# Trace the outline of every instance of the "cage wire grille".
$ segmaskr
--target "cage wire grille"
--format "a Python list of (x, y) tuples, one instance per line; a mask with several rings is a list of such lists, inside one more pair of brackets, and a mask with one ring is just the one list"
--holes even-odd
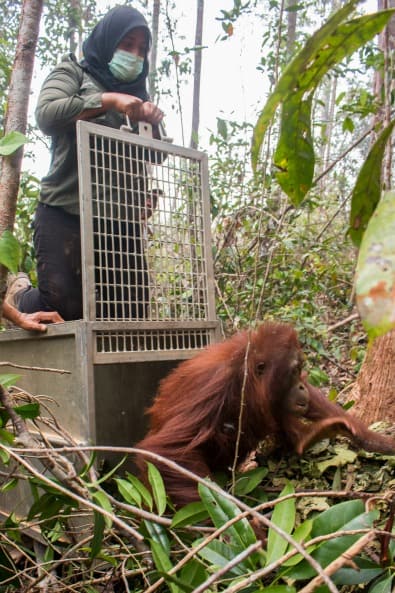
[(181, 330), (183, 329), (173, 330), (148, 330), (124, 331), (120, 330), (116, 331), (96, 331), (96, 338), (97, 354), (116, 354), (120, 352), (173, 352), (200, 349), (210, 344), (211, 340), (211, 331), (208, 329)]
[[(213, 324), (215, 320), (210, 239), (207, 167), (203, 153), (140, 137), (127, 131), (120, 131), (80, 121), (78, 127), (83, 266), (84, 318), (97, 322), (147, 322), (149, 329), (129, 330), (107, 330), (97, 333), (96, 352), (154, 351), (202, 348), (213, 340)], [(154, 322), (158, 323), (157, 330), (151, 326)]]

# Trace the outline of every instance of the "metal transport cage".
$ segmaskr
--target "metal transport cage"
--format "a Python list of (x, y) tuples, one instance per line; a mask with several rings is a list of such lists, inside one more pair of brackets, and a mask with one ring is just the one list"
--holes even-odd
[[(177, 364), (218, 339), (218, 322), (215, 317), (213, 277), (211, 250), (207, 156), (203, 153), (146, 137), (147, 126), (142, 126), (142, 135), (133, 134), (128, 127), (118, 130), (86, 122), (78, 122), (77, 127), (82, 239), (83, 319), (49, 326), (46, 334), (36, 334), (19, 329), (0, 331), (0, 360), (20, 365), (18, 387), (36, 396), (51, 396), (53, 404), (45, 398), (45, 404), (76, 442), (115, 446), (131, 446), (145, 435), (145, 411), (157, 389), (158, 382)], [(0, 495), (0, 508), (15, 509), (25, 500), (25, 495), (13, 492), (12, 496)], [(60, 369), (59, 373), (33, 370), (33, 367)], [(12, 366), (3, 366), (2, 372), (16, 373)], [(56, 432), (47, 436), (57, 443)]]
[(216, 320), (211, 253), (207, 155), (201, 152), (172, 145), (140, 135), (133, 134), (127, 126), (117, 130), (85, 122), (78, 122), (80, 198), (81, 210), (84, 319), (93, 323), (95, 336), (94, 351), (95, 362), (121, 361), (125, 359), (167, 359), (189, 354), (215, 341), (218, 324)]

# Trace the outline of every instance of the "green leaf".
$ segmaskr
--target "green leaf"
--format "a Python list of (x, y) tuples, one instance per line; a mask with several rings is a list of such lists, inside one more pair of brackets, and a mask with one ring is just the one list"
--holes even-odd
[(186, 505), (174, 514), (171, 525), (172, 528), (193, 525), (200, 523), (204, 521), (208, 518), (208, 513), (203, 503), (201, 502), (193, 502)]
[(169, 540), (166, 529), (162, 526), (160, 524), (156, 523), (146, 520), (144, 520), (144, 524), (146, 528), (149, 535), (150, 539), (160, 545), (167, 555), (170, 555), (170, 550), (171, 548)]
[[(113, 513), (112, 505), (107, 496), (105, 492), (101, 491), (97, 491), (91, 496), (96, 504), (101, 507), (109, 513)], [(106, 527), (110, 529), (112, 525), (112, 520), (109, 516), (104, 516), (103, 515)]]
[(342, 127), (343, 131), (348, 131), (351, 133), (354, 131), (355, 127), (353, 122), (351, 118), (350, 117), (346, 117), (343, 122), (343, 123)]
[(86, 476), (91, 468), (94, 464), (97, 456), (95, 451), (94, 451), (90, 454), (89, 458), (88, 463), (82, 467), (81, 472), (80, 470), (79, 476), (82, 478)]
[(153, 500), (151, 495), (148, 489), (144, 485), (137, 477), (133, 475), (128, 472), (126, 472), (127, 479), (132, 485), (139, 493), (144, 504), (152, 512), (153, 504)]
[(32, 504), (28, 514), (28, 521), (37, 515), (42, 520), (47, 519), (51, 521), (55, 520), (58, 514), (63, 507), (70, 502), (67, 496), (62, 495), (58, 495), (58, 493), (46, 492)]
[(24, 419), (33, 419), (38, 417), (40, 413), (40, 407), (39, 403), (30, 403), (14, 407), (15, 412)]
[(209, 575), (202, 563), (196, 560), (197, 559), (192, 559), (182, 568), (181, 573), (181, 579), (186, 585), (190, 585), (193, 589), (197, 587), (207, 579)]
[[(115, 568), (117, 568), (118, 564), (118, 563), (117, 559), (110, 555), (102, 552), (102, 553), (97, 554), (96, 558), (102, 560), (106, 563), (108, 563), (114, 567)], [(96, 589), (94, 593), (98, 593)]]
[(361, 169), (354, 187), (351, 200), (350, 225), (349, 234), (354, 244), (359, 246), (370, 219), (374, 212), (380, 200), (381, 192), (381, 180), (382, 164), (386, 147), (393, 130), (395, 123), (395, 119), (383, 130), (370, 150), (368, 155)]
[(3, 464), (7, 465), (10, 460), (10, 456), (7, 451), (6, 451), (0, 447), (0, 460)]
[(140, 494), (131, 483), (127, 480), (119, 478), (114, 478), (117, 485), (119, 492), (123, 498), (127, 503), (132, 505), (136, 505), (140, 507), (142, 499)]
[[(157, 541), (151, 540), (151, 549), (153, 558), (157, 569), (164, 577), (166, 579), (168, 573), (173, 567), (173, 566), (168, 555), (161, 545)], [(180, 593), (180, 590), (178, 586), (168, 580), (166, 580), (170, 589), (172, 593)]]
[[(221, 568), (225, 567), (234, 557), (236, 555), (233, 547), (218, 540), (213, 540), (198, 552), (199, 556), (214, 566), (214, 568), (218, 567)], [(241, 562), (229, 570), (229, 573), (238, 576), (244, 575), (247, 569), (245, 562)], [(200, 543), (201, 539), (194, 543), (196, 544)]]
[(240, 496), (246, 495), (253, 491), (262, 481), (268, 473), (268, 467), (258, 467), (238, 475), (235, 488), (235, 495), (239, 497)]
[(92, 559), (98, 555), (101, 550), (103, 541), (105, 526), (105, 522), (104, 517), (99, 511), (93, 511), (94, 518), (94, 522), (93, 537), (91, 542), (90, 557)]
[(13, 131), (0, 138), (0, 156), (8, 156), (12, 154), (18, 150), (22, 146), (28, 142), (28, 138), (23, 134), (17, 131)]
[[(110, 518), (95, 510), (93, 513), (94, 517), (94, 524), (93, 537), (91, 542), (90, 557), (92, 559), (96, 557), (101, 552), (105, 528), (111, 528), (112, 522)], [(112, 512), (112, 507), (106, 494), (99, 490), (92, 495), (92, 499), (97, 505), (110, 512)]]
[(9, 269), (12, 273), (17, 274), (22, 258), (22, 250), (20, 244), (11, 232), (7, 230), (5, 230), (0, 237), (0, 263)]
[[(339, 10), (317, 31), (308, 40), (305, 45), (285, 69), (274, 90), (269, 97), (255, 127), (251, 151), (253, 168), (256, 169), (265, 133), (280, 103), (289, 100), (290, 96), (296, 92), (302, 101), (305, 95), (315, 90), (322, 79), (329, 71), (346, 57), (350, 56), (359, 48), (381, 31), (393, 14), (392, 10), (382, 11), (357, 18), (345, 23), (343, 22), (351, 13), (359, 2), (356, 0), (352, 0)], [(299, 133), (304, 134), (303, 126)], [(299, 142), (295, 136), (294, 143)]]
[(21, 375), (14, 374), (8, 373), (10, 374), (0, 374), (0, 384), (7, 388), (11, 386), (16, 384), (16, 382), (20, 379)]
[(18, 485), (18, 479), (14, 478), (3, 483), (0, 488), (0, 492), (5, 493), (3, 492), (7, 492), (11, 490)]
[(365, 584), (370, 582), (379, 575), (383, 576), (383, 569), (375, 562), (369, 559), (358, 557), (353, 560), (355, 568), (344, 567), (340, 569), (331, 577), (334, 583), (345, 585), (356, 585)]
[[(217, 528), (222, 526), (231, 519), (240, 515), (240, 510), (234, 503), (227, 498), (213, 491), (199, 482), (198, 488), (201, 498), (214, 524)], [(230, 539), (235, 548), (239, 552), (243, 550), (250, 545), (256, 542), (256, 536), (249, 522), (246, 518), (242, 518), (227, 529), (225, 533)]]
[(356, 303), (364, 326), (370, 338), (384, 334), (395, 327), (395, 195), (395, 191), (389, 191), (384, 194), (368, 224), (367, 228), (364, 234), (359, 253), (356, 270)]
[(0, 442), (1, 442), (7, 445), (13, 445), (15, 439), (14, 435), (10, 432), (2, 428), (0, 430)]
[[(324, 568), (344, 553), (359, 539), (364, 535), (362, 533), (357, 535), (347, 535), (335, 538), (325, 542), (312, 553), (312, 557)], [(341, 527), (342, 531), (347, 531), (371, 528), (379, 516), (379, 512), (375, 510), (370, 512), (364, 513), (356, 517)], [(300, 564), (286, 573), (288, 577), (297, 580), (303, 580), (312, 578), (315, 574), (315, 571), (307, 561), (303, 560)], [(334, 533), (337, 531), (332, 524), (329, 531)], [(329, 526), (325, 526), (326, 533)]]
[(321, 513), (314, 519), (312, 532), (311, 536), (314, 538), (322, 535), (326, 535), (342, 529), (344, 525), (362, 514), (364, 510), (364, 503), (360, 500), (353, 500), (339, 503), (334, 505), (325, 511)]
[(106, 473), (102, 475), (101, 476), (100, 478), (93, 483), (88, 484), (88, 486), (92, 487), (96, 487), (102, 483), (105, 482), (109, 481), (110, 477), (115, 474), (116, 474), (117, 470), (122, 466), (127, 458), (127, 456), (124, 456), (119, 462)]
[[(311, 77), (315, 71), (315, 62), (320, 55), (321, 48), (325, 46), (337, 27), (352, 13), (360, 0), (352, 0), (338, 11), (318, 30), (308, 39), (305, 45), (285, 69), (268, 99), (260, 115), (254, 130), (251, 153), (252, 153), (252, 162), (254, 169), (258, 161), (260, 149), (262, 145), (266, 131), (280, 103), (288, 98), (288, 97), (295, 89), (308, 91), (309, 87), (305, 80), (303, 85), (301, 84), (304, 79), (309, 73)], [(316, 86), (319, 81), (316, 81), (310, 90)]]
[[(310, 535), (312, 530), (313, 522), (312, 520), (308, 519), (301, 524), (297, 527), (291, 537), (298, 543), (305, 542)], [(303, 558), (302, 554), (297, 554), (288, 560), (283, 563), (282, 566), (293, 566), (299, 563)], [(306, 549), (309, 554), (316, 546), (310, 546)], [(290, 543), (287, 552), (294, 549), (294, 545), (293, 547)]]
[(393, 593), (392, 582), (393, 584), (394, 578), (393, 574), (389, 574), (389, 575), (375, 583), (369, 590), (369, 593)]
[(177, 586), (180, 591), (186, 593), (192, 593), (192, 591), (196, 588), (186, 583), (181, 579), (172, 574), (170, 574), (167, 572), (161, 574), (165, 579), (168, 584), (172, 583), (172, 584)]
[[(292, 498), (276, 504), (272, 515), (271, 521), (285, 532), (290, 535), (295, 527), (296, 507), (295, 499)], [(267, 549), (266, 566), (276, 561), (283, 556), (287, 549), (289, 544), (284, 538), (271, 528), (269, 528)], [(280, 497), (295, 493), (291, 483), (287, 483), (280, 495)]]
[(220, 136), (225, 140), (226, 140), (228, 136), (227, 125), (226, 121), (221, 118), (217, 117), (217, 129)]
[(157, 510), (158, 514), (161, 516), (165, 512), (167, 505), (166, 493), (164, 483), (159, 471), (151, 462), (147, 462), (148, 470), (148, 479), (152, 489), (153, 496)]
[(315, 159), (311, 129), (312, 92), (306, 99), (302, 99), (304, 92), (291, 94), (283, 103), (282, 110), (280, 135), (274, 158), (274, 164), (278, 169), (276, 177), (281, 187), (295, 206), (299, 205), (312, 185), (314, 170)]

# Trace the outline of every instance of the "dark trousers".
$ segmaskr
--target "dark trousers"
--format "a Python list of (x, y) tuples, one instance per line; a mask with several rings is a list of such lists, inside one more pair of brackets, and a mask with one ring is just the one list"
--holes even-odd
[(40, 202), (35, 212), (34, 227), (34, 244), (37, 266), (38, 288), (31, 288), (25, 291), (21, 296), (18, 303), (19, 310), (26, 313), (32, 313), (38, 311), (57, 311), (66, 321), (82, 318), (82, 292), (80, 220), (78, 216), (72, 215), (60, 208), (48, 206)]
[[(34, 243), (37, 265), (38, 288), (29, 288), (20, 297), (18, 303), (19, 310), (26, 313), (41, 311), (56, 311), (67, 321), (82, 318), (81, 238), (79, 217), (68, 213), (62, 209), (39, 203), (36, 211), (34, 223)], [(97, 319), (116, 319), (145, 318), (148, 304), (148, 280), (139, 224), (129, 225), (122, 224), (116, 222), (112, 223), (111, 234), (107, 234), (107, 244), (111, 239), (115, 254), (112, 261), (108, 262), (98, 255), (111, 246), (104, 244), (96, 227), (94, 234), (96, 257), (95, 256), (96, 277), (101, 288), (96, 294), (97, 300)], [(100, 221), (95, 226), (102, 226), (104, 222)]]

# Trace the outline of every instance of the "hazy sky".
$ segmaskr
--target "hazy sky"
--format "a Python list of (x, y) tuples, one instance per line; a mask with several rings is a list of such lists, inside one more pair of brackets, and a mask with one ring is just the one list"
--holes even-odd
[[(262, 76), (256, 69), (260, 53), (260, 43), (262, 22), (255, 22), (250, 18), (244, 18), (235, 24), (233, 36), (224, 41), (217, 39), (224, 34), (220, 22), (215, 19), (221, 15), (221, 10), (232, 9), (234, 0), (209, 0), (205, 2), (203, 44), (208, 47), (203, 52), (201, 89), (200, 122), (201, 148), (205, 149), (208, 145), (209, 130), (215, 130), (217, 116), (242, 121), (249, 120), (254, 122), (256, 110), (253, 106), (258, 102), (262, 105), (265, 97), (264, 80)], [(187, 46), (192, 47), (194, 43), (196, 10), (196, 0), (184, 0), (180, 2), (179, 29), (186, 39), (177, 43), (177, 48), (180, 52)], [(168, 135), (174, 138), (175, 143), (182, 144), (180, 120), (179, 114), (170, 109), (163, 99), (161, 106), (166, 114), (165, 123)], [(192, 79), (189, 88), (183, 87), (182, 98), (184, 120), (185, 142), (188, 146), (190, 138), (192, 94)], [(46, 173), (49, 163), (49, 152), (43, 147), (37, 146), (35, 162), (28, 161), (27, 165), (39, 178)], [(29, 105), (30, 121), (34, 123), (33, 114), (38, 92), (45, 74), (37, 63), (33, 81), (33, 93)], [(113, 6), (120, 2), (112, 1), (105, 6)]]
[[(218, 40), (223, 34), (221, 23), (215, 19), (221, 16), (221, 10), (230, 10), (233, 6), (233, 0), (206, 0), (204, 11), (204, 24), (203, 45), (208, 47), (203, 50), (200, 111), (200, 149), (209, 150), (208, 142), (209, 130), (216, 130), (216, 117), (255, 123), (259, 110), (263, 107), (268, 91), (268, 82), (264, 75), (256, 70), (261, 54), (261, 39), (264, 34), (265, 21), (246, 15), (236, 21), (233, 35), (224, 41)], [(185, 47), (192, 47), (194, 43), (196, 10), (196, 0), (176, 0), (178, 7), (178, 31), (183, 32), (184, 40), (176, 40), (178, 51), (183, 51)], [(166, 99), (161, 99), (161, 106), (166, 115), (164, 122), (169, 136), (174, 138), (175, 143), (182, 144), (180, 116), (166, 104)], [(185, 143), (189, 145), (190, 137), (192, 97), (192, 76), (191, 84), (182, 90), (182, 103), (184, 119)], [(39, 177), (46, 173), (49, 162), (49, 152), (38, 145), (34, 163), (28, 163), (28, 167)], [(38, 93), (44, 74), (37, 63), (33, 86), (34, 92), (31, 99), (29, 111), (33, 113)], [(376, 11), (375, 0), (368, 0), (360, 5), (365, 12)], [(103, 3), (103, 7), (111, 7), (119, 3), (115, 0), (108, 1), (98, 0), (97, 4)], [(160, 24), (161, 28), (165, 29), (163, 19)], [(34, 123), (32, 114), (29, 120)]]

